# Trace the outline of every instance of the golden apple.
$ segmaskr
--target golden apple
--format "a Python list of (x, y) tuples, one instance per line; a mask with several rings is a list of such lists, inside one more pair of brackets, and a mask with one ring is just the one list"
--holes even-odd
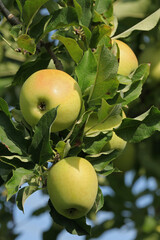
[(53, 205), (57, 212), (66, 217), (70, 219), (76, 219), (86, 215), (92, 207), (95, 201), (97, 195), (98, 187), (98, 182), (96, 173), (93, 167), (90, 162), (83, 158), (79, 157), (69, 157), (61, 160), (50, 168), (48, 172), (47, 183), (47, 187), (50, 198)]
[(27, 123), (33, 127), (34, 127), (42, 116), (48, 111), (58, 106), (57, 115), (51, 129), (52, 132), (57, 132), (65, 129), (71, 126), (74, 122), (78, 116), (81, 108), (81, 92), (80, 88), (78, 84), (71, 76), (64, 72), (59, 70), (51, 69), (45, 69), (36, 72), (31, 75), (24, 83), (21, 89), (20, 96), (20, 107), (23, 116)]
[(119, 59), (119, 63), (118, 74), (120, 74), (126, 76), (127, 76), (132, 72), (138, 67), (138, 61), (136, 56), (130, 47), (125, 43), (119, 40), (112, 40), (113, 43), (116, 42), (119, 48), (120, 54)]

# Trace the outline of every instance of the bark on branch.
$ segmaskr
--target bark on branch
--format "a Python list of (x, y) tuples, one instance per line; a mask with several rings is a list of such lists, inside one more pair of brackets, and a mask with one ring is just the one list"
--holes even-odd
[(0, 0), (0, 12), (2, 12), (2, 13), (6, 18), (10, 24), (14, 26), (15, 25), (21, 24), (20, 23), (20, 21), (11, 13), (10, 12), (4, 5), (2, 1)]

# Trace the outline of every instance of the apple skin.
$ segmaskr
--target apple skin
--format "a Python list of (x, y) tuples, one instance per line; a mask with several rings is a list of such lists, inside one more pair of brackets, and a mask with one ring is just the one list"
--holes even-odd
[(97, 195), (98, 187), (98, 181), (96, 173), (93, 167), (90, 162), (83, 158), (79, 157), (69, 157), (59, 161), (59, 162), (54, 165), (48, 170), (47, 183), (47, 187), (48, 191), (51, 201), (57, 212), (66, 217), (70, 219), (76, 219), (85, 216), (89, 212), (93, 205), (95, 201)]
[(112, 43), (116, 42), (119, 48), (120, 53), (119, 62), (118, 74), (126, 76), (130, 75), (138, 66), (138, 61), (136, 56), (130, 47), (125, 43), (119, 40), (112, 40)]
[(45, 69), (36, 72), (31, 75), (24, 83), (21, 89), (20, 96), (20, 108), (23, 116), (27, 123), (33, 127), (34, 127), (42, 116), (44, 114), (48, 111), (58, 106), (57, 115), (51, 129), (52, 132), (57, 132), (66, 129), (72, 125), (78, 116), (81, 108), (81, 92), (80, 88), (78, 84), (71, 76), (64, 72), (59, 70), (51, 69)]
[(151, 78), (153, 78), (156, 82), (160, 81), (160, 45), (159, 43), (154, 45), (151, 45), (144, 50), (141, 54), (139, 58), (140, 63), (150, 63), (151, 65), (150, 70), (150, 74)]
[[(84, 130), (86, 133), (85, 135), (89, 137), (89, 136), (91, 137), (95, 136), (101, 132), (105, 133), (109, 131), (109, 130), (113, 130), (113, 128), (117, 128), (121, 123), (122, 121), (126, 116), (124, 112), (125, 111), (122, 111), (122, 115), (118, 114), (109, 116), (103, 123), (96, 123), (98, 122), (98, 118), (96, 114), (95, 113), (91, 114), (91, 115), (86, 125)], [(102, 151), (107, 151), (116, 149), (121, 151), (125, 148), (126, 144), (126, 141), (125, 141), (119, 137), (113, 132), (113, 134), (111, 140), (108, 142), (106, 144), (103, 148)]]

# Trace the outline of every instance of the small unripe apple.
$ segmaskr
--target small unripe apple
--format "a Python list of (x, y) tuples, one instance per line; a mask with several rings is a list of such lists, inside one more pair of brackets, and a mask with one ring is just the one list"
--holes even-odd
[(45, 69), (36, 72), (31, 75), (24, 83), (21, 89), (20, 96), (20, 107), (23, 116), (27, 123), (33, 127), (34, 127), (42, 116), (48, 111), (58, 106), (56, 119), (53, 123), (51, 130), (53, 132), (57, 132), (66, 129), (72, 125), (78, 116), (81, 108), (81, 92), (80, 88), (78, 84), (71, 76), (64, 72), (59, 70), (51, 69)]
[(132, 72), (138, 67), (138, 61), (136, 56), (132, 49), (125, 43), (119, 40), (112, 40), (113, 43), (116, 42), (119, 48), (120, 54), (119, 59), (119, 63), (118, 74), (120, 74), (126, 76), (127, 76)]
[(48, 170), (47, 185), (48, 192), (52, 203), (57, 212), (66, 217), (70, 219), (76, 219), (85, 216), (89, 212), (93, 205), (95, 201), (97, 195), (98, 187), (98, 181), (96, 173), (93, 167), (90, 162), (83, 158), (79, 157), (69, 157), (59, 161), (59, 162), (54, 165)]

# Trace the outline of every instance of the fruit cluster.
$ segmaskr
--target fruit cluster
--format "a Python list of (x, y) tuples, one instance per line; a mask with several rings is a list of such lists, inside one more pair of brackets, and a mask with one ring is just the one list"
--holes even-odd
[[(20, 95), (20, 108), (23, 116), (27, 123), (34, 128), (42, 116), (48, 111), (54, 108), (57, 108), (57, 115), (51, 127), (51, 131), (56, 133), (71, 127), (79, 116), (82, 105), (82, 97), (81, 90), (77, 82), (69, 75), (63, 71), (52, 69), (45, 69), (34, 73), (26, 80), (22, 87)], [(52, 203), (56, 210), (62, 215), (68, 218), (73, 219), (79, 218), (86, 215), (92, 207), (96, 199), (98, 188), (98, 183), (96, 171), (89, 161), (80, 157), (75, 156), (73, 157), (68, 157), (61, 160), (56, 163), (48, 170), (47, 185), (48, 192)], [(119, 126), (124, 118), (126, 117), (124, 112), (122, 110), (122, 115), (114, 115), (108, 116), (103, 122), (99, 123), (96, 113), (92, 113), (85, 124), (84, 130), (86, 138), (92, 136), (96, 136), (96, 132), (107, 132)], [(136, 57), (132, 50), (124, 43), (118, 40), (114, 40), (112, 41), (118, 45), (120, 52), (120, 57), (118, 73), (122, 75), (127, 76), (138, 67), (138, 62)], [(107, 150), (117, 149), (121, 151), (125, 148), (126, 142), (120, 138), (113, 132), (111, 140), (104, 146), (103, 151), (109, 151)]]

